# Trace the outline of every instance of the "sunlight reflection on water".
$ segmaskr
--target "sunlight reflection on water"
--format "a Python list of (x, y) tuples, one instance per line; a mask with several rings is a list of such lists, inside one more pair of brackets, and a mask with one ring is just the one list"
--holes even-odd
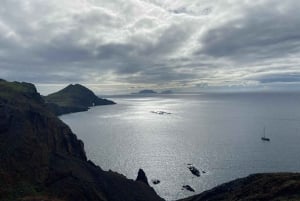
[[(192, 195), (193, 193), (181, 190), (182, 185), (189, 184), (199, 193), (224, 182), (253, 173), (262, 172), (285, 171), (300, 171), (300, 163), (298, 159), (300, 152), (298, 147), (300, 140), (299, 130), (300, 126), (300, 94), (283, 96), (275, 94), (245, 94), (227, 95), (221, 94), (217, 95), (196, 95), (184, 96), (176, 95), (147, 97), (129, 96), (112, 98), (119, 104), (110, 106), (96, 107), (87, 112), (65, 115), (61, 117), (84, 142), (88, 157), (105, 170), (111, 169), (119, 172), (134, 180), (139, 168), (143, 168), (149, 179), (158, 179), (162, 182), (158, 185), (154, 186), (155, 190), (163, 197), (168, 200), (172, 200)], [(199, 177), (193, 177), (187, 168), (187, 163), (192, 163), (200, 169), (207, 172)], [(263, 126), (266, 126), (268, 135), (271, 139), (271, 143), (265, 143), (260, 140)], [(150, 111), (163, 111), (172, 113), (168, 115), (154, 114)]]

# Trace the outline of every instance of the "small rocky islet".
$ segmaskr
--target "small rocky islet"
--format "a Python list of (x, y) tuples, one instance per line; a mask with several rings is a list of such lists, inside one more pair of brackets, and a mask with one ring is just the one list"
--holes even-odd
[(153, 179), (151, 180), (154, 185), (160, 184), (160, 180), (156, 179)]
[(182, 188), (182, 190), (187, 190), (188, 191), (195, 192), (195, 190), (189, 185), (183, 185)]
[(161, 115), (168, 115), (172, 114), (172, 113), (164, 111), (157, 110), (159, 111), (150, 111), (151, 113)]
[(187, 164), (188, 168), (192, 174), (198, 177), (200, 177), (200, 172), (195, 166), (191, 164)]

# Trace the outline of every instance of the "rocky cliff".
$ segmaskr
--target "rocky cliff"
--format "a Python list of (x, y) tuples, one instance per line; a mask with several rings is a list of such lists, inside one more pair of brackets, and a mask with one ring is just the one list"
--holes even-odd
[(28, 83), (8, 82), (1, 80), (0, 83), (0, 200), (38, 200), (38, 198), (45, 200), (55, 200), (72, 201), (76, 200), (85, 201), (160, 201), (162, 200), (155, 192), (152, 188), (141, 182), (126, 179), (125, 177), (117, 173), (104, 171), (99, 167), (87, 160), (82, 141), (78, 140), (69, 128), (51, 112), (47, 108), (42, 98), (37, 92), (34, 86)]
[(257, 174), (251, 175), (245, 178), (237, 179), (233, 181), (226, 183), (207, 191), (195, 196), (188, 198), (180, 200), (181, 201), (300, 201), (300, 173), (266, 173), (264, 174)]
[(72, 84), (59, 91), (44, 97), (45, 100), (47, 104), (48, 109), (55, 113), (56, 115), (60, 115), (70, 113), (76, 112), (87, 111), (91, 106), (108, 105), (115, 104), (113, 101), (97, 97), (92, 91), (85, 87), (79, 84)]

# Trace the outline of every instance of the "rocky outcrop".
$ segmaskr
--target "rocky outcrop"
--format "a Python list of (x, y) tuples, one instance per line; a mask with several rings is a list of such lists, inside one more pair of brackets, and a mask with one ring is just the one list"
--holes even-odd
[(48, 109), (55, 113), (56, 115), (60, 115), (70, 113), (76, 112), (87, 111), (91, 106), (108, 105), (115, 104), (113, 101), (97, 97), (92, 91), (85, 87), (79, 84), (75, 84), (75, 85), (72, 84), (57, 92), (44, 97), (45, 100), (47, 105)]
[(77, 139), (68, 126), (66, 125), (51, 112), (46, 108), (46, 104), (33, 85), (28, 83), (8, 82), (2, 80), (0, 83), (0, 200), (35, 200), (39, 197), (45, 198), (45, 200), (55, 200), (72, 201), (76, 200), (85, 201), (157, 201), (162, 200), (151, 187), (135, 181), (126, 179), (123, 175), (110, 171), (106, 172), (86, 159), (83, 142)]
[(188, 191), (195, 192), (195, 190), (189, 185), (183, 185), (182, 188), (182, 190), (187, 190)]
[(259, 174), (251, 175), (245, 178), (235, 180), (231, 182), (223, 184), (217, 187), (210, 190), (194, 196), (180, 200), (183, 201), (237, 201), (241, 200), (246, 201), (276, 201), (286, 200), (293, 201), (300, 200), (300, 173), (271, 173), (269, 174)]
[(156, 185), (160, 183), (160, 180), (156, 179), (153, 179), (151, 180), (154, 185)]
[(198, 177), (200, 177), (200, 172), (196, 167), (191, 164), (188, 164), (188, 168), (192, 174)]
[(142, 170), (144, 169), (139, 169), (137, 179), (136, 177), (136, 181), (145, 183), (145, 184), (149, 186), (148, 179), (144, 171)]

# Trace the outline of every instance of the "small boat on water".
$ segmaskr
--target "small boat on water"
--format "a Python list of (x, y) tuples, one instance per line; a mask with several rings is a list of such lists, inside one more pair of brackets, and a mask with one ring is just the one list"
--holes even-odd
[(261, 140), (264, 141), (270, 141), (270, 138), (267, 138), (265, 134), (266, 132), (265, 126), (264, 128), (264, 134), (262, 138), (261, 136)]

